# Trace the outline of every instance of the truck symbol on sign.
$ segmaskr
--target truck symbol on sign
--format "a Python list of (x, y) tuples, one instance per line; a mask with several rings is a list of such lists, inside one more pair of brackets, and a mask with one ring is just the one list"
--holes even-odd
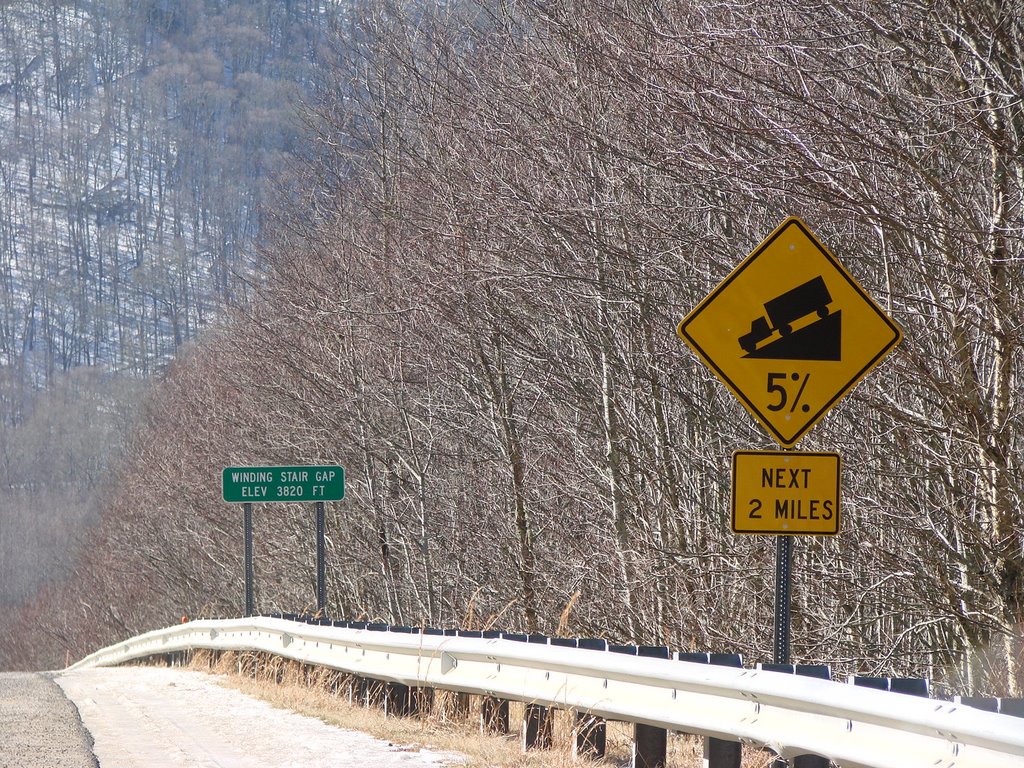
[(830, 310), (828, 306), (831, 302), (832, 298), (822, 277), (818, 276), (765, 303), (766, 316), (759, 317), (752, 321), (750, 332), (739, 338), (739, 344), (749, 355), (755, 352), (759, 343), (771, 337), (776, 331), (783, 337), (788, 337), (793, 330), (793, 323), (808, 315), (815, 314), (822, 319), (828, 317)]

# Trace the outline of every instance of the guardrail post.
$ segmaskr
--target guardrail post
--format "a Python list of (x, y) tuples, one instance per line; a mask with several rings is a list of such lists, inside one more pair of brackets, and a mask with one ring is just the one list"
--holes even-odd
[[(710, 737), (704, 737), (704, 768), (740, 768), (742, 761), (742, 744), (737, 741), (731, 741)], [(740, 654), (728, 653), (695, 653), (679, 652), (678, 660), (683, 661), (708, 664), (738, 668), (742, 668), (742, 658)]]
[(577, 758), (598, 759), (604, 757), (606, 753), (607, 733), (606, 721), (602, 718), (590, 714), (586, 712), (576, 711), (574, 715), (573, 735), (573, 757)]
[(413, 710), (412, 714), (419, 715), (429, 715), (434, 707), (435, 697), (435, 689), (428, 687), (418, 687), (413, 689), (413, 696), (412, 700), (413, 704)]
[(487, 696), (482, 699), (480, 721), (481, 733), (504, 735), (510, 733), (509, 701)]
[[(524, 751), (532, 749), (547, 749), (551, 747), (552, 741), (552, 724), (548, 708), (537, 704), (528, 703), (525, 707), (522, 729), (522, 746)], [(515, 635), (503, 634), (503, 638), (535, 644), (547, 644), (548, 638), (541, 634)]]
[[(665, 768), (667, 761), (667, 730), (665, 729), (636, 722), (634, 729), (632, 768)], [(636, 655), (646, 657), (667, 659), (671, 656), (668, 647), (641, 646), (635, 650)]]
[(345, 679), (344, 682), (347, 700), (350, 705), (360, 701), (359, 686), (358, 678), (354, 675), (348, 674)]
[(470, 694), (461, 691), (456, 693), (454, 700), (453, 717), (462, 720), (469, 718), (470, 708)]
[(548, 708), (535, 704), (528, 703), (525, 707), (522, 729), (522, 747), (524, 751), (535, 749), (546, 749), (551, 747), (552, 741), (552, 725)]
[[(772, 664), (758, 664), (759, 668), (765, 671), (779, 672), (811, 677), (826, 680), (831, 680), (831, 671), (828, 665), (774, 663)], [(831, 762), (828, 758), (811, 754), (805, 754), (794, 757), (792, 764), (793, 768), (830, 768)], [(781, 758), (775, 762), (776, 768), (784, 768), (789, 764)]]
[[(511, 732), (510, 724), (509, 701), (489, 696), (484, 696), (481, 701), (480, 716), (480, 729), (482, 734), (488, 734), (505, 735)], [(482, 639), (499, 639), (503, 637), (503, 633), (495, 630), (485, 630), (481, 632)]]
[[(469, 711), (469, 694), (462, 692), (450, 692), (443, 697), (446, 718), (449, 714), (452, 719), (467, 718)], [(433, 627), (424, 627), (419, 630), (424, 636), (439, 637), (437, 636), (453, 637), (461, 635), (464, 631), (452, 628), (444, 629)], [(428, 697), (424, 700), (433, 704), (435, 691), (431, 688), (422, 688), (421, 691)]]
[(383, 710), (386, 715), (387, 707), (387, 698), (389, 683), (378, 679), (370, 679), (368, 689), (367, 706), (372, 706)]
[(408, 715), (410, 711), (410, 688), (403, 684), (388, 682), (384, 684), (383, 699), (384, 711), (385, 717), (393, 716), (398, 717), (403, 717)]
[(704, 740), (704, 762), (705, 768), (739, 768), (742, 763), (742, 743), (707, 737)]
[(667, 730), (643, 724), (637, 723), (634, 727), (634, 733), (632, 763), (632, 768), (665, 768), (667, 751)]
[[(452, 716), (457, 719), (464, 720), (469, 718), (471, 705), (471, 699), (470, 694), (463, 692), (456, 692), (453, 701), (453, 709)], [(453, 636), (475, 638), (483, 638), (483, 632), (478, 630), (452, 629), (443, 631), (444, 636)]]
[[(573, 756), (577, 758), (598, 759), (604, 757), (606, 753), (607, 733), (606, 719), (581, 711), (574, 711), (573, 738)], [(590, 650), (607, 651), (608, 645), (606, 640), (592, 638), (570, 639), (552, 638), (551, 644)]]

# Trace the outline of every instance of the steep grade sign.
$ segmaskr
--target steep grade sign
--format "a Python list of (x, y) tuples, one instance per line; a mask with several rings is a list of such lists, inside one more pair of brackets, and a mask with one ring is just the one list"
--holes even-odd
[(732, 459), (732, 530), (739, 534), (767, 534), (790, 535), (798, 534), (831, 535), (838, 533), (840, 522), (840, 456), (836, 453), (818, 453), (787, 451), (736, 451)]
[(344, 496), (344, 470), (339, 465), (318, 466), (227, 467), (222, 472), (222, 493), (224, 501), (230, 503), (280, 502), (320, 502), (341, 500)]
[(782, 446), (792, 446), (903, 338), (900, 330), (799, 218), (789, 217), (677, 326), (677, 332)]

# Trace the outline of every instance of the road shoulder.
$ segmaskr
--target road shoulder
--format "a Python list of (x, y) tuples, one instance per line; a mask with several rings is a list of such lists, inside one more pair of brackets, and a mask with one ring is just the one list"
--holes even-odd
[(77, 706), (69, 699), (50, 673), (23, 673), (7, 672), (0, 675), (0, 768), (97, 768), (97, 762), (92, 750), (92, 739), (82, 722)]

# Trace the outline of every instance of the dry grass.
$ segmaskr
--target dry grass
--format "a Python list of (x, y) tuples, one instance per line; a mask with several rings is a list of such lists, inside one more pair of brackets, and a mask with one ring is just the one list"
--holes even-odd
[[(579, 768), (582, 764), (600, 768), (624, 768), (630, 765), (632, 726), (624, 723), (607, 723), (607, 755), (601, 760), (583, 760), (572, 756), (572, 721), (570, 712), (553, 711), (553, 745), (552, 749), (522, 751), (518, 732), (511, 735), (484, 735), (479, 728), (479, 698), (438, 691), (422, 714), (408, 717), (385, 716), (382, 708), (350, 703), (352, 678), (332, 670), (304, 665), (274, 656), (196, 651), (190, 666), (194, 669), (222, 675), (222, 683), (274, 705), (319, 719), (331, 725), (361, 731), (411, 750), (423, 748), (464, 755), (466, 768)], [(700, 768), (702, 764), (702, 739), (673, 733), (668, 742), (668, 768)], [(744, 749), (743, 768), (769, 768), (772, 756), (761, 751)], [(510, 720), (514, 730), (522, 720), (524, 705), (513, 701), (510, 706)]]

